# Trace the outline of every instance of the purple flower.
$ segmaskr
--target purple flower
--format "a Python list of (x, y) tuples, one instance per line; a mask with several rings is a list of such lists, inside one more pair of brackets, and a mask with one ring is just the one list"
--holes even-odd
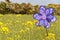
[(56, 19), (54, 15), (53, 17), (52, 13), (54, 12), (54, 9), (52, 8), (45, 8), (44, 6), (40, 6), (39, 11), (39, 13), (35, 13), (33, 17), (40, 22), (37, 22), (38, 27), (39, 26), (43, 26), (42, 25), (46, 28), (49, 28), (50, 26), (50, 22), (55, 22)]

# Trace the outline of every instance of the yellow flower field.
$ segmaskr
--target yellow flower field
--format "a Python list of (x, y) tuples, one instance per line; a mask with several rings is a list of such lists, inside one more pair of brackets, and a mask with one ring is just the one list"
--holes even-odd
[(56, 16), (57, 20), (55, 23), (51, 23), (51, 27), (48, 29), (48, 37), (46, 34), (46, 29), (42, 26), (38, 27), (40, 26), (36, 26), (36, 22), (39, 22), (33, 18), (33, 15), (28, 15), (14, 14), (8, 14), (4, 15), (0, 14), (0, 40), (60, 40), (60, 26), (59, 28), (60, 24), (60, 16)]

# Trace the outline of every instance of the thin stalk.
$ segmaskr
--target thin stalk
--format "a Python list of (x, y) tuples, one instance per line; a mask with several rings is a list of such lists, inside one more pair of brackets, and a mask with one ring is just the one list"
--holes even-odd
[(48, 29), (46, 29), (46, 33), (48, 37)]

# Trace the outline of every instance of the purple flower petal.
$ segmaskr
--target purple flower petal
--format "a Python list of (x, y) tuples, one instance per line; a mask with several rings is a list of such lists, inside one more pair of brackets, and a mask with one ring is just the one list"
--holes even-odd
[(44, 26), (45, 28), (49, 28), (50, 27), (50, 23), (46, 20), (44, 20)]
[(34, 14), (34, 16), (33, 16), (36, 20), (40, 20), (42, 17), (42, 16), (38, 14)]
[(54, 15), (53, 18), (52, 17), (51, 22), (55, 22), (56, 21), (56, 17)]
[(54, 9), (53, 8), (49, 8), (49, 12), (51, 15), (54, 11)]
[(43, 26), (46, 28), (49, 28), (50, 27), (50, 23), (48, 23), (47, 26)]
[(51, 22), (51, 20), (53, 17), (54, 16), (50, 15), (46, 17), (46, 20), (49, 22)]
[(55, 22), (56, 20), (55, 16), (50, 15), (48, 16), (47, 16), (46, 20), (49, 22)]
[(49, 15), (50, 12), (49, 9), (46, 9), (46, 15)]
[(44, 6), (40, 6), (39, 11), (40, 9), (40, 14), (45, 14), (45, 10), (46, 10)]
[(38, 21), (36, 25), (38, 26), (42, 26), (44, 22), (44, 20), (40, 20), (39, 23)]

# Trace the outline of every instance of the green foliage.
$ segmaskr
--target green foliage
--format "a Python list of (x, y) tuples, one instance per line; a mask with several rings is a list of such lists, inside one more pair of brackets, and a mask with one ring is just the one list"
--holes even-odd
[[(12, 3), (8, 0), (5, 1), (7, 2), (0, 2), (0, 13), (5, 14), (9, 13), (18, 14), (32, 14), (40, 12), (39, 11), (39, 5), (36, 5), (34, 6), (29, 3), (25, 4), (27, 3), (17, 4), (19, 3)], [(53, 7), (55, 10), (54, 14), (55, 12), (55, 16), (56, 14), (59, 15), (60, 15), (60, 8), (58, 8), (58, 6), (54, 4), (47, 4), (49, 5), (45, 7), (48, 7), (46, 8)]]
[(10, 3), (10, 0), (4, 0), (8, 3)]
[(0, 5), (0, 13), (1, 13), (5, 12), (6, 4), (3, 2), (1, 2)]
[(58, 16), (59, 15), (60, 17), (60, 8), (58, 8), (56, 12)]
[[(6, 13), (10, 13), (23, 14), (33, 14), (35, 9), (34, 8), (29, 2), (28, 4), (24, 3), (20, 4), (16, 3), (7, 3), (1, 2), (3, 3), (0, 3), (1, 6), (0, 7), (1, 12), (0, 13), (2, 13), (2, 11), (4, 15)], [(1, 11), (1, 9), (2, 9), (2, 10)], [(3, 11), (4, 11), (5, 12), (3, 12)]]

